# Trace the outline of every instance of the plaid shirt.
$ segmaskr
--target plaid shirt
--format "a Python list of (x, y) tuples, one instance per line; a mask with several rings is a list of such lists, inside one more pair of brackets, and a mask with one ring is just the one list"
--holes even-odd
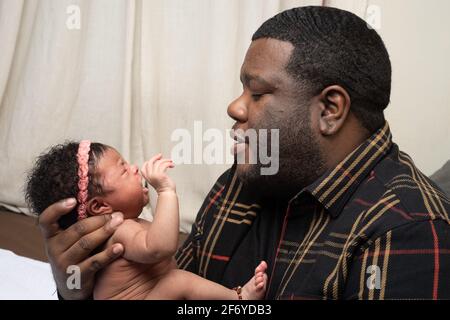
[(229, 287), (245, 284), (253, 276), (255, 266), (263, 259), (268, 263), (269, 282), (266, 299), (450, 299), (450, 203), (445, 194), (414, 166), (413, 161), (393, 143), (388, 123), (361, 145), (337, 166), (300, 192), (287, 203), (262, 199), (248, 190), (238, 181), (233, 167), (220, 177), (208, 195), (198, 214), (189, 236), (175, 256), (179, 267)]

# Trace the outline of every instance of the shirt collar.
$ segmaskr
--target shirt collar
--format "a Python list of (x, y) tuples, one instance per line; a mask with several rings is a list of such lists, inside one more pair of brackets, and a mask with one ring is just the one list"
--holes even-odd
[(308, 192), (327, 209), (333, 217), (337, 217), (341, 212), (350, 197), (360, 184), (390, 149), (392, 145), (392, 137), (388, 123), (386, 121), (384, 126), (375, 133), (358, 147), (334, 168), (328, 171), (321, 177), (303, 190)]

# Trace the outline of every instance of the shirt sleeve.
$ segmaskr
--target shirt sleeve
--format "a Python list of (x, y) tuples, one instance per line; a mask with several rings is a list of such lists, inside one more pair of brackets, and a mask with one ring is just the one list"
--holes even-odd
[(416, 221), (389, 231), (374, 241), (359, 255), (355, 258), (350, 266), (344, 292), (343, 299), (367, 299), (371, 300), (386, 299), (450, 299), (450, 244), (450, 225), (443, 220), (436, 220)]

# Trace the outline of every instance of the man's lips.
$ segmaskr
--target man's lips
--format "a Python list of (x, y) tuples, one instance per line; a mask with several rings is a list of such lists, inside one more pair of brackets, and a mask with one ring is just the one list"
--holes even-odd
[(230, 131), (230, 137), (238, 143), (248, 143), (249, 139), (248, 136), (240, 134), (240, 132), (239, 131), (246, 132), (241, 129), (237, 132), (236, 131), (235, 129), (234, 129)]
[(240, 134), (243, 130), (241, 129), (236, 132), (236, 128), (232, 128), (234, 129), (230, 131), (230, 136), (234, 141), (235, 142), (231, 148), (231, 154), (236, 155), (244, 151), (245, 151), (246, 145), (248, 144), (249, 140), (248, 136), (244, 136)]

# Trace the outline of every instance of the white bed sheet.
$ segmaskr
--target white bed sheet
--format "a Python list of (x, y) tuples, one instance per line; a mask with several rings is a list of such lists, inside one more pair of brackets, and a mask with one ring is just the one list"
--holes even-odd
[(51, 271), (50, 264), (17, 255), (11, 251), (0, 249), (0, 300), (57, 300), (56, 287)]

